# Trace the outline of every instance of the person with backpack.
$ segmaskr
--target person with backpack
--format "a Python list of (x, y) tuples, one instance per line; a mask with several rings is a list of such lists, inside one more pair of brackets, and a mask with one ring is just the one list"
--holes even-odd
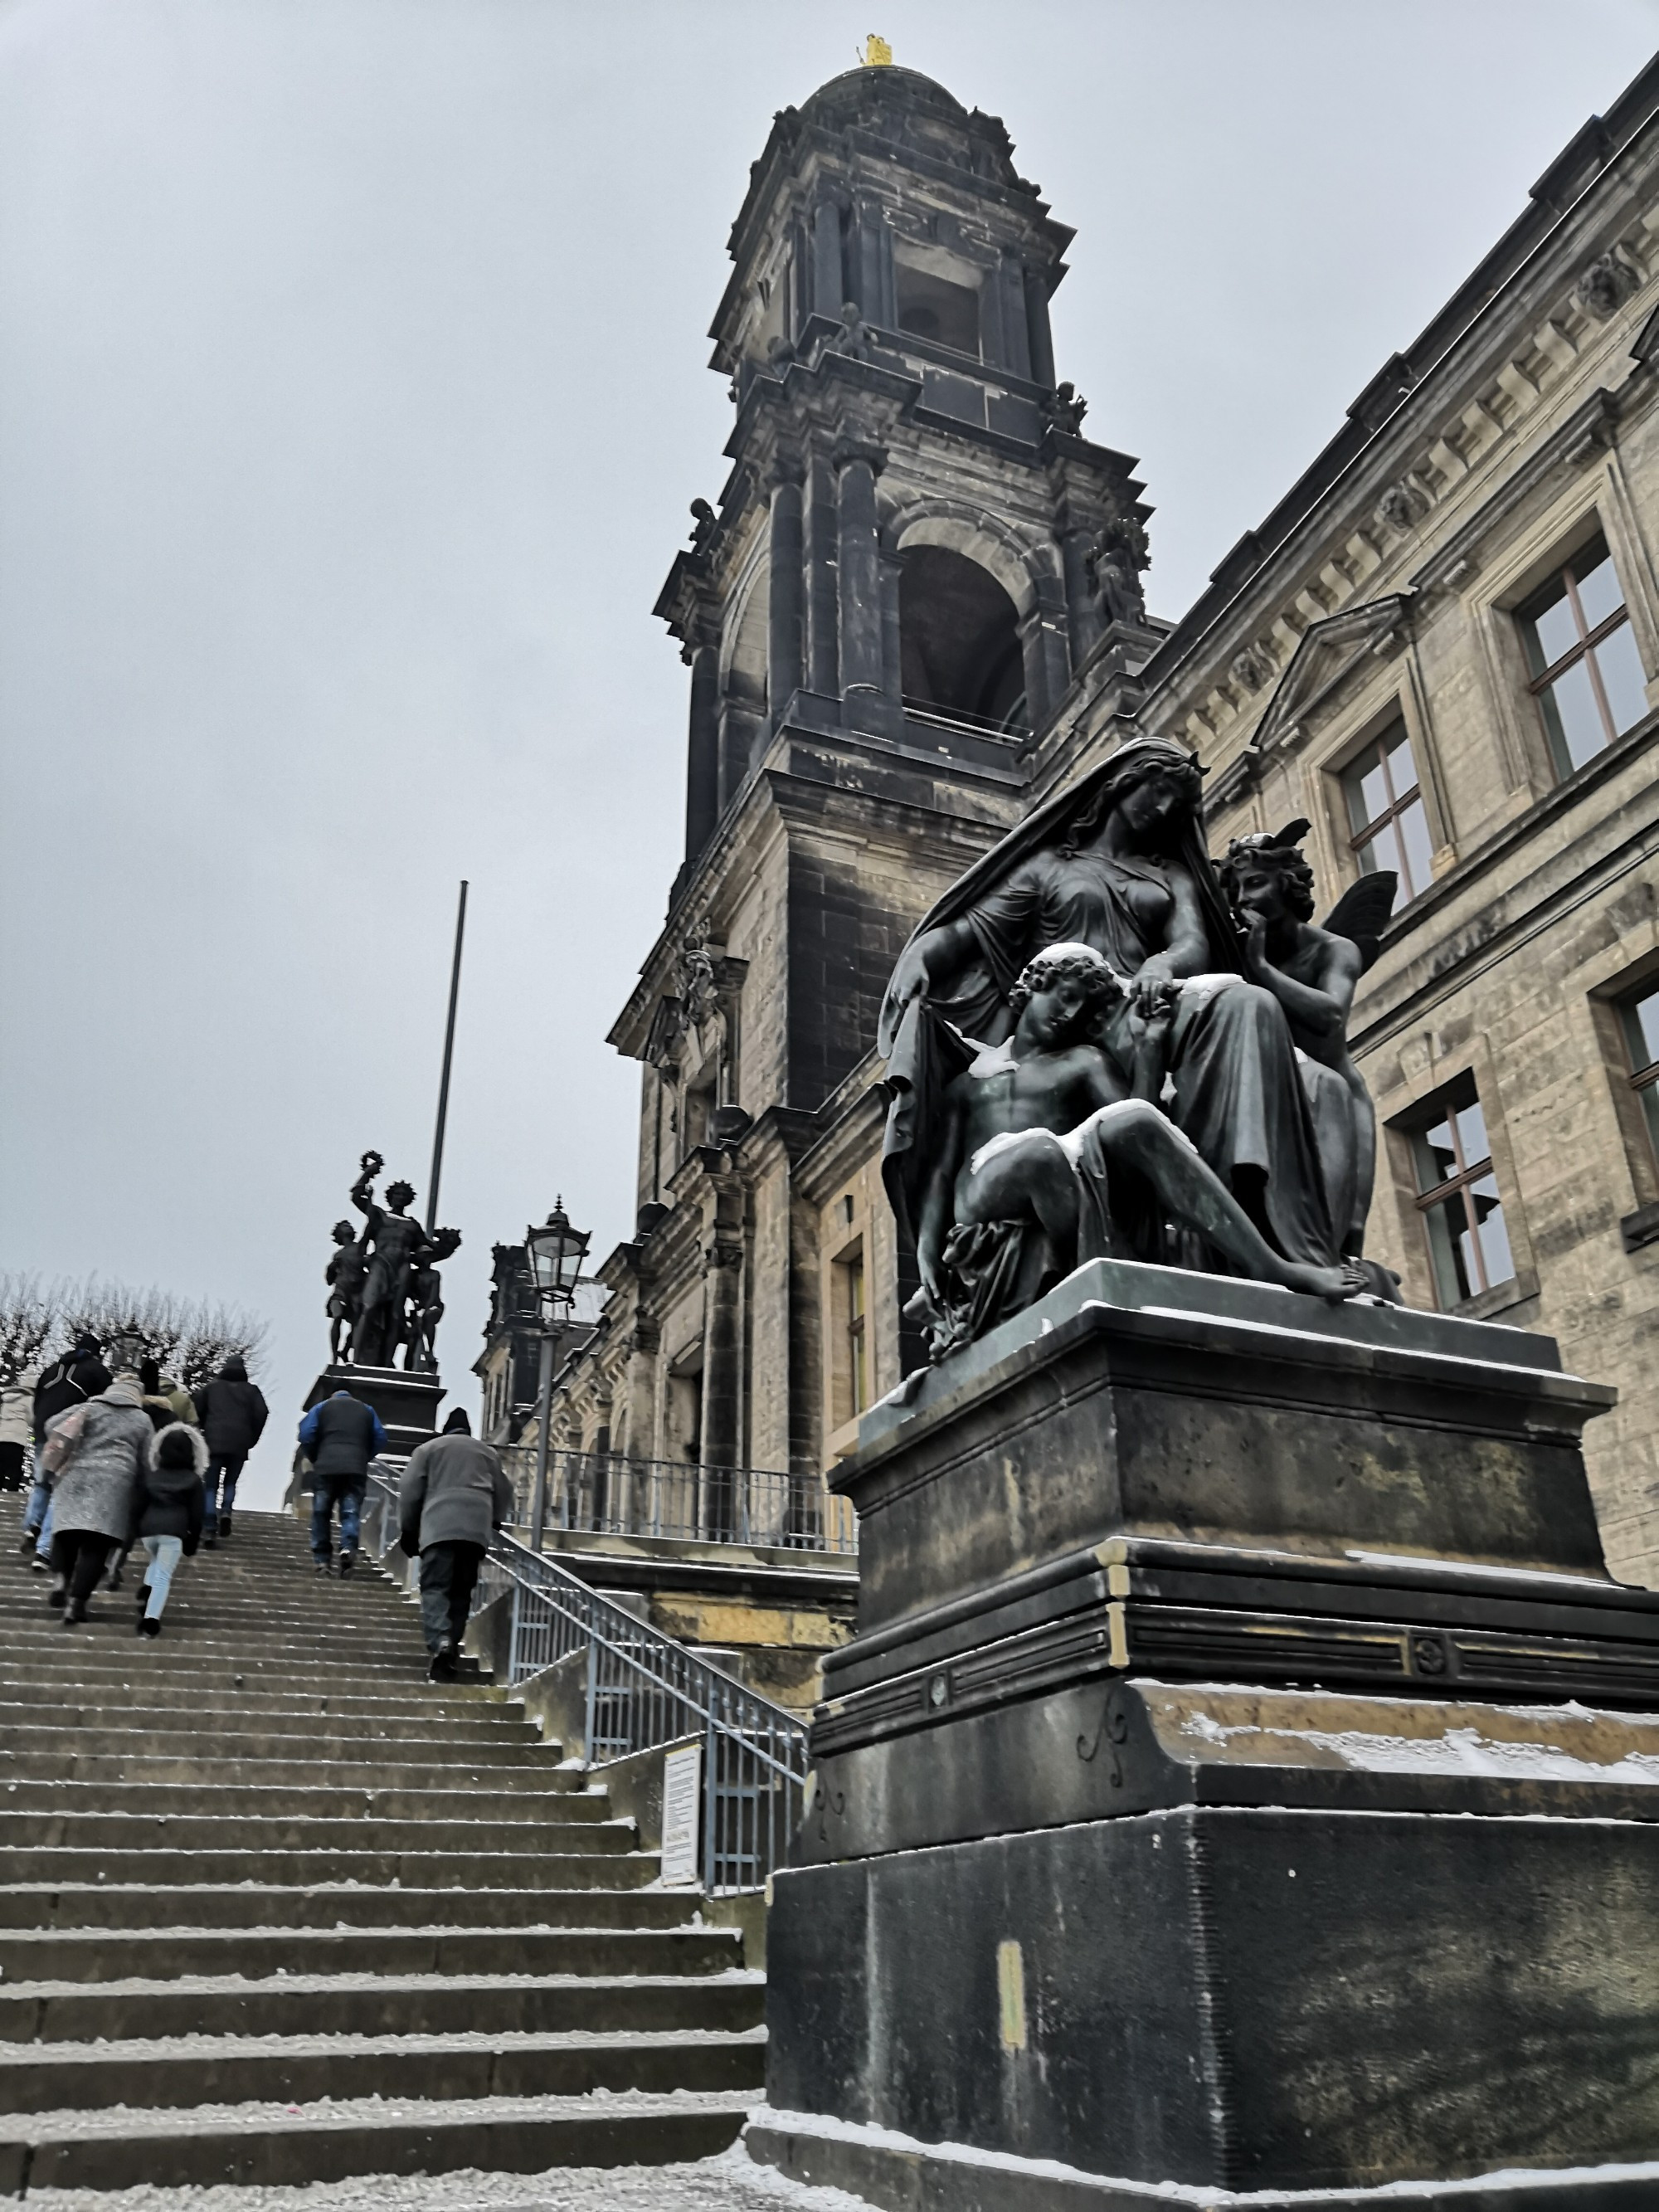
[(456, 1407), (446, 1420), (443, 1433), (418, 1445), (404, 1471), (398, 1498), (401, 1547), (408, 1557), (419, 1556), (422, 1627), (430, 1657), (428, 1680), (453, 1681), (478, 1571), (494, 1533), (511, 1514), (514, 1494), (497, 1451), (471, 1437), (466, 1412)]
[(339, 1571), (343, 1576), (352, 1573), (357, 1552), (362, 1508), (370, 1458), (388, 1448), (385, 1429), (374, 1408), (358, 1398), (346, 1385), (308, 1411), (299, 1425), (299, 1443), (313, 1468), (311, 1546), (316, 1573), (325, 1576), (332, 1571), (331, 1552), (331, 1518), (338, 1504)]
[(258, 1440), (268, 1419), (268, 1406), (258, 1387), (248, 1380), (245, 1361), (239, 1353), (228, 1355), (217, 1374), (195, 1395), (210, 1458), (205, 1486), (203, 1540), (208, 1548), (231, 1537), (233, 1507), (238, 1482), (247, 1456)]
[(155, 1432), (142, 1407), (142, 1391), (136, 1377), (122, 1376), (87, 1402), (52, 1417), (42, 1456), (51, 1494), (52, 1531), (50, 1558), (54, 1578), (47, 1602), (63, 1608), (63, 1626), (74, 1626), (88, 1618), (88, 1602), (113, 1549), (128, 1540), (137, 1492), (147, 1467), (149, 1443)]
[(48, 1424), (59, 1415), (83, 1405), (111, 1386), (112, 1376), (101, 1361), (100, 1340), (88, 1331), (78, 1333), (70, 1349), (42, 1372), (35, 1386), (33, 1406), (34, 1453), (34, 1481), (24, 1513), (20, 1550), (26, 1556), (33, 1552), (35, 1571), (47, 1571), (52, 1532), (51, 1486), (42, 1466)]
[(173, 1420), (153, 1432), (136, 1507), (136, 1536), (144, 1546), (150, 1560), (137, 1594), (139, 1611), (136, 1626), (138, 1635), (152, 1638), (159, 1636), (172, 1579), (182, 1558), (193, 1556), (198, 1550), (204, 1518), (204, 1480), (210, 1455), (198, 1427)]
[(27, 1370), (0, 1386), (0, 1492), (19, 1492), (24, 1487), (26, 1459), (32, 1437), (33, 1391), (39, 1377), (35, 1372)]

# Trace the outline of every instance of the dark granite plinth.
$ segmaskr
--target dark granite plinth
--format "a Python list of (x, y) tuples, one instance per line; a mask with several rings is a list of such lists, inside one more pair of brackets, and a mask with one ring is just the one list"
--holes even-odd
[[(769, 1937), (769, 2103), (778, 2109), (1113, 2178), (1111, 2188), (1333, 2191), (1334, 2205), (1401, 2181), (1440, 2184), (1494, 2171), (1659, 2160), (1659, 1598), (1607, 1577), (1577, 1444), (1582, 1425), (1613, 1394), (1563, 1375), (1548, 1340), (1469, 1324), (1288, 1297), (1206, 1279), (1106, 1266), (1073, 1281), (898, 1408), (879, 1407), (837, 1480), (861, 1514), (860, 1634), (829, 1662), (796, 1865), (777, 1877)], [(1611, 2172), (1522, 2204), (1610, 2204)], [(927, 2203), (913, 2163), (877, 2202)], [(985, 2205), (1048, 2203), (1033, 2178)], [(832, 2174), (819, 2131), (811, 2179)]]
[(324, 1370), (305, 1400), (306, 1411), (346, 1384), (378, 1413), (387, 1433), (389, 1452), (404, 1457), (435, 1432), (438, 1408), (446, 1389), (436, 1374), (405, 1373), (400, 1370), (339, 1364)]

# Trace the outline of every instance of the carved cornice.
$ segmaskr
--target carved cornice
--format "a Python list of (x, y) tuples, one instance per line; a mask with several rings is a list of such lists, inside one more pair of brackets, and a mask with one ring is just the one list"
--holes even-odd
[(1303, 718), (1316, 711), (1358, 669), (1400, 648), (1410, 633), (1411, 595), (1399, 592), (1311, 623), (1299, 641), (1255, 731), (1252, 748), (1260, 754), (1295, 743)]
[(1443, 589), (1454, 589), (1479, 567), (1478, 553), (1495, 528), (1559, 471), (1580, 467), (1615, 442), (1620, 408), (1614, 394), (1600, 386), (1560, 427), (1495, 487), (1492, 495), (1460, 529), (1445, 540), (1411, 580), (1412, 591), (1426, 597)]

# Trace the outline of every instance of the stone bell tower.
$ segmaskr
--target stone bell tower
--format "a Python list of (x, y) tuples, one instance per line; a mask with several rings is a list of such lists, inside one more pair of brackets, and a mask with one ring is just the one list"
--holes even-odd
[(714, 368), (729, 376), (737, 412), (720, 510), (701, 507), (693, 545), (678, 559), (658, 605), (692, 665), (685, 857), (693, 864), (772, 741), (786, 728), (836, 732), (986, 767), (1015, 762), (1112, 621), (1140, 622), (1145, 515), (1129, 460), (1080, 436), (1084, 404), (1055, 381), (1048, 309), (1072, 235), (1014, 167), (1007, 131), (915, 71), (888, 65), (849, 71), (777, 118), (729, 241), (735, 266), (713, 327)]
[(563, 1386), (561, 1442), (605, 1437), (633, 1455), (788, 1473), (812, 1491), (862, 1406), (898, 1381), (909, 1268), (879, 1194), (876, 1020), (895, 959), (919, 915), (1024, 810), (1030, 750), (1085, 659), (1115, 637), (1142, 657), (1155, 641), (1139, 598), (1146, 520), (1130, 459), (1082, 436), (1083, 403), (1054, 380), (1048, 309), (1071, 235), (1016, 169), (1005, 127), (906, 68), (862, 66), (777, 116), (730, 238), (733, 271), (713, 325), (714, 368), (728, 380), (736, 413), (718, 502), (702, 501), (657, 605), (690, 667), (685, 848), (660, 936), (611, 1039), (643, 1066), (637, 1233), (600, 1271), (613, 1294), (605, 1322)]

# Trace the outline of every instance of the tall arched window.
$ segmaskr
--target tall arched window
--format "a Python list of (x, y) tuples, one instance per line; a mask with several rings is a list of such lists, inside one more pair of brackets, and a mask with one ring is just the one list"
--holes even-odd
[(1016, 730), (1026, 727), (1023, 661), (1014, 604), (1000, 583), (979, 563), (948, 548), (922, 544), (901, 552), (900, 603), (902, 686), (906, 706), (932, 715), (983, 728)]

